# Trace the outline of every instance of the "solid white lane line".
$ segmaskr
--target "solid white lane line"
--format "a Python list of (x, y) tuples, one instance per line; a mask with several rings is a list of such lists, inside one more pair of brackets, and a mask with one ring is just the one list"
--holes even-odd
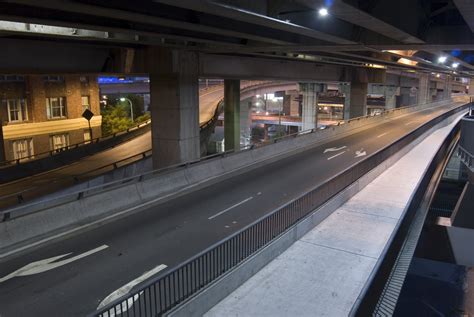
[(221, 215), (230, 210), (247, 202), (254, 198), (252, 197), (248, 197), (250, 198), (245, 199), (242, 201), (227, 208), (222, 211), (208, 218), (208, 220), (211, 220)]
[(103, 245), (99, 247), (78, 255), (71, 258), (56, 262), (53, 262), (69, 255), (73, 253), (69, 253), (49, 258), (37, 261), (30, 263), (0, 279), (0, 283), (10, 279), (17, 276), (25, 276), (37, 274), (45, 272), (53, 269), (70, 263), (100, 251), (109, 247), (107, 245)]
[(412, 121), (411, 121), (405, 124), (405, 126), (409, 125), (418, 121), (416, 120)]
[(387, 132), (383, 133), (377, 136), (377, 138), (379, 138), (383, 136), (388, 134), (390, 132)]
[[(146, 272), (137, 278), (124, 285), (110, 294), (98, 305), (97, 310), (105, 306), (119, 298), (129, 293), (132, 288), (136, 285), (144, 281), (167, 267), (167, 265), (161, 264), (150, 270)], [(142, 291), (127, 300), (127, 305), (116, 305), (115, 309), (119, 314), (125, 312), (127, 309), (127, 307), (131, 307), (143, 292)], [(110, 317), (115, 315), (114, 311), (111, 311)], [(122, 306), (124, 307), (122, 311)]]
[(329, 160), (330, 160), (340, 155), (341, 155), (347, 151), (343, 151), (339, 153), (328, 158), (326, 159)]

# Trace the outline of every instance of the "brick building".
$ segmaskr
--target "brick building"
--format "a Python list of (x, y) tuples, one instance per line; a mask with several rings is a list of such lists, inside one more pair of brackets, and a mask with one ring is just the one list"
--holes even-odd
[(96, 76), (86, 75), (66, 75), (62, 76), (50, 75), (29, 75), (25, 76), (11, 75), (0, 75), (0, 119), (3, 124), (3, 140), (5, 159), (9, 160), (27, 157), (89, 140), (90, 134), (87, 120), (82, 117), (83, 110), (89, 109), (95, 114), (91, 121), (94, 138), (101, 135), (101, 121), (99, 101), (99, 89)]

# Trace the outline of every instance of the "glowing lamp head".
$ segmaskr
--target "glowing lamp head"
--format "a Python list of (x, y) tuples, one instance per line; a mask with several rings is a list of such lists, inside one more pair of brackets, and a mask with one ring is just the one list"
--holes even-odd
[(319, 8), (318, 14), (319, 12), (319, 16), (324, 17), (328, 15), (329, 13), (327, 8), (321, 8), (320, 10)]
[(120, 101), (123, 102), (126, 100), (126, 99), (122, 97), (121, 99), (120, 97)]
[(441, 56), (439, 57), (438, 58), (438, 63), (441, 63), (442, 64), (446, 62), (447, 61), (447, 57), (445, 56)]
[(455, 62), (454, 63), (453, 62), (451, 66), (453, 67), (451, 68), (457, 68), (459, 65), (460, 64)]

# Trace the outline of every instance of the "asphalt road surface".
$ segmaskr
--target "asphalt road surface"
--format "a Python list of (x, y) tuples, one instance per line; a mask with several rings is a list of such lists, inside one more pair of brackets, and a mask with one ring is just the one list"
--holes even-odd
[(146, 279), (145, 272), (165, 271), (248, 224), (310, 188), (318, 184), (416, 128), (423, 123), (447, 110), (448, 106), (429, 110), (390, 120), (378, 126), (325, 144), (226, 180), (170, 201), (153, 206), (144, 211), (81, 234), (38, 249), (30, 253), (0, 264), (0, 316), (83, 316), (94, 311), (103, 300), (125, 285), (138, 278)]

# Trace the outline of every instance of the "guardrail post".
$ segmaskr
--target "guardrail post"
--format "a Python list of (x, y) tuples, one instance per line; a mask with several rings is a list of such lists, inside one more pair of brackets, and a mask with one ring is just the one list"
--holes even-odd
[(3, 216), (2, 222), (4, 222), (10, 219), (11, 217), (11, 216), (10, 212), (5, 212), (4, 211)]

